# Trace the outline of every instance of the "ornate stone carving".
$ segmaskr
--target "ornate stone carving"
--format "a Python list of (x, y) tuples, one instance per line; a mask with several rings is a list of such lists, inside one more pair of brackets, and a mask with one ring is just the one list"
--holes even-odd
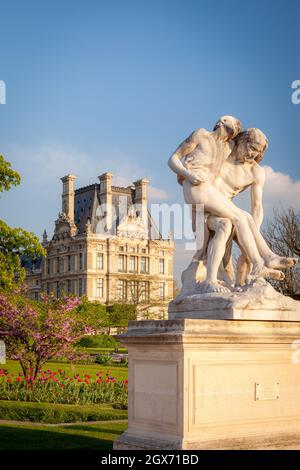
[(75, 236), (77, 232), (77, 228), (75, 224), (71, 222), (70, 218), (64, 213), (59, 213), (58, 218), (55, 222), (55, 229), (53, 239), (55, 240), (62, 239), (66, 237), (71, 237)]
[(127, 215), (123, 217), (117, 229), (117, 235), (123, 238), (142, 239), (148, 239), (148, 230), (146, 225), (144, 221), (141, 216), (136, 215), (135, 207), (130, 207)]

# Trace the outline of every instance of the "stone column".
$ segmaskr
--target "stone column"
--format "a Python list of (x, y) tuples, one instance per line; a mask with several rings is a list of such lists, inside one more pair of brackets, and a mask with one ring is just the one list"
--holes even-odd
[(100, 181), (100, 201), (104, 208), (105, 213), (106, 217), (106, 231), (110, 231), (112, 227), (112, 173), (104, 173), (98, 177)]
[(74, 184), (75, 176), (73, 175), (69, 175), (62, 177), (61, 180), (63, 184), (62, 201), (62, 212), (66, 214), (69, 218), (70, 221), (73, 225), (74, 221)]
[(148, 187), (149, 181), (144, 178), (134, 182), (135, 195), (134, 199), (134, 203), (136, 204), (142, 218), (145, 224), (147, 225), (147, 218), (148, 212), (147, 208), (148, 202)]

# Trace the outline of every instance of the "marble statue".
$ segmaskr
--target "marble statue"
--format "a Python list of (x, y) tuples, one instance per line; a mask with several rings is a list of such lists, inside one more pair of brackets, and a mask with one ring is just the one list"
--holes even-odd
[[(195, 131), (181, 143), (169, 160), (169, 166), (177, 174), (178, 182), (182, 185), (185, 202), (193, 206), (203, 205), (205, 217), (205, 233), (203, 246), (194, 256), (192, 261), (182, 276), (182, 295), (193, 292), (205, 294), (231, 292), (235, 287), (253, 284), (258, 279), (269, 278), (284, 279), (282, 270), (295, 265), (299, 259), (277, 256), (269, 247), (260, 232), (260, 228), (263, 218), (262, 194), (265, 177), (263, 168), (259, 164), (268, 145), (267, 137), (258, 129), (253, 128), (243, 131), (239, 120), (231, 116), (224, 116), (218, 120), (212, 132), (201, 128)], [(251, 214), (237, 207), (232, 201), (235, 196), (250, 186), (251, 192)], [(234, 279), (231, 257), (231, 247), (234, 239), (242, 252), (238, 261), (236, 279)]]

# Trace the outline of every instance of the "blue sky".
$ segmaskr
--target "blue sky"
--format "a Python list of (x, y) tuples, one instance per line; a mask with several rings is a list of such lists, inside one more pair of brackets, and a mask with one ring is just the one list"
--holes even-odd
[(263, 163), (269, 167), (269, 185), (266, 192), (268, 208), (279, 203), (293, 204), (300, 209), (300, 174), (298, 137), (300, 133), (300, 107), (291, 103), (291, 82), (300, 78), (299, 62), (300, 36), (298, 30), (300, 4), (297, 0), (275, 1), (176, 1), (160, 0), (128, 1), (76, 0), (28, 1), (0, 0), (1, 28), (1, 47), (0, 80), (5, 80), (7, 88), (7, 104), (0, 106), (0, 150), (23, 176), (22, 186), (1, 197), (0, 205), (1, 217), (13, 226), (20, 225), (40, 235), (45, 226), (51, 234), (54, 219), (60, 208), (60, 176), (73, 171), (77, 176), (77, 186), (95, 182), (99, 174), (110, 170), (124, 182), (146, 176), (150, 179), (154, 197), (170, 201), (182, 200), (181, 191), (167, 165), (168, 157), (182, 139), (197, 127), (211, 128), (220, 115), (231, 114), (240, 118), (245, 126), (261, 127), (271, 141)]

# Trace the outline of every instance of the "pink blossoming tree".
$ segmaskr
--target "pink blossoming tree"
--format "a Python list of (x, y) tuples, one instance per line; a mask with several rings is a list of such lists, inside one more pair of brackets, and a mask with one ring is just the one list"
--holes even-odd
[(64, 298), (58, 299), (44, 295), (40, 302), (31, 301), (23, 296), (1, 294), (0, 299), (0, 339), (4, 340), (8, 354), (11, 358), (19, 361), (26, 379), (28, 383), (34, 381), (44, 364), (51, 359), (64, 356), (70, 358), (75, 353), (74, 344), (86, 335), (93, 332), (93, 327), (89, 325), (88, 316), (82, 315), (80, 310), (81, 300), (76, 298)]

